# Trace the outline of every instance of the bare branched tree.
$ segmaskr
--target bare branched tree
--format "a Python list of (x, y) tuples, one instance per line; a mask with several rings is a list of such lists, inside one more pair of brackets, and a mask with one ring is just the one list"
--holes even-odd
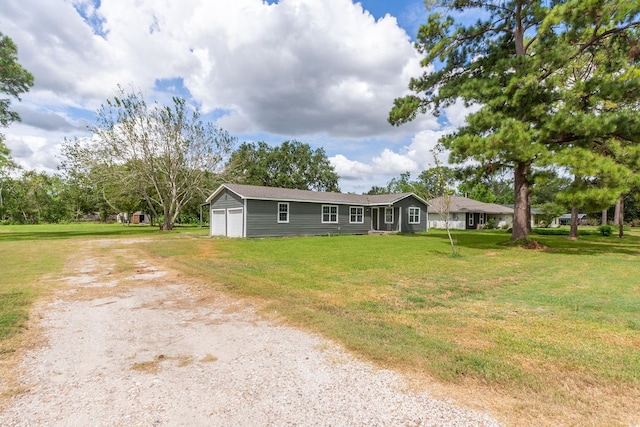
[(162, 219), (159, 223), (162, 230), (171, 230), (183, 207), (194, 198), (203, 197), (214, 189), (205, 188), (211, 175), (218, 172), (236, 140), (225, 131), (201, 120), (198, 111), (188, 106), (184, 99), (173, 98), (173, 106), (164, 106), (159, 104), (147, 105), (141, 93), (127, 93), (120, 87), (116, 96), (98, 109), (96, 124), (91, 127), (94, 137), (89, 147), (82, 150), (66, 150), (83, 157), (82, 162), (100, 175), (101, 187), (106, 190), (109, 182), (129, 195), (144, 201), (153, 216)]
[(453, 192), (449, 187), (445, 173), (443, 171), (443, 167), (438, 157), (442, 152), (444, 148), (439, 144), (431, 151), (434, 159), (435, 169), (435, 177), (439, 184), (434, 187), (439, 190), (439, 194), (432, 196), (435, 197), (440, 198), (441, 202), (436, 207), (441, 218), (443, 218), (447, 234), (451, 247), (453, 256), (459, 255), (459, 250), (452, 236), (450, 228), (450, 205)]

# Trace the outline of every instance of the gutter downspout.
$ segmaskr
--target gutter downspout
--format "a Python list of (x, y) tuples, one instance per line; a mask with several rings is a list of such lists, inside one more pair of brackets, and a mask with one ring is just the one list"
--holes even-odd
[(246, 227), (247, 225), (247, 219), (248, 213), (247, 209), (248, 201), (245, 197), (244, 201), (243, 218), (243, 226), (242, 237), (245, 238), (247, 237), (247, 231)]
[(425, 211), (426, 217), (426, 231), (428, 234), (429, 230), (429, 213), (428, 208), (427, 206)]

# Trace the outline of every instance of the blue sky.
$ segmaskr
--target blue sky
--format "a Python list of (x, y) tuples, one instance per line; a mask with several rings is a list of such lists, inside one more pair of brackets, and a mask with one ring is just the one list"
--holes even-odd
[(425, 115), (406, 125), (392, 128), (386, 120), (394, 98), (404, 96), (409, 79), (422, 73), (419, 55), (412, 46), (412, 38), (427, 15), (422, 0), (278, 0), (139, 0), (4, 0), (0, 13), (0, 31), (12, 38), (18, 46), (20, 63), (35, 75), (35, 85), (20, 103), (12, 103), (23, 119), (3, 131), (14, 158), (23, 168), (56, 172), (61, 144), (65, 138), (89, 138), (88, 128), (99, 105), (114, 95), (118, 85), (143, 92), (150, 101), (167, 102), (177, 94), (199, 108), (206, 118), (232, 133), (240, 141), (264, 141), (274, 145), (293, 139), (324, 149), (341, 178), (340, 186), (343, 191), (364, 192), (408, 170), (414, 177), (434, 163), (430, 151), (439, 137), (461, 125), (467, 112), (462, 105), (450, 106), (440, 120)]

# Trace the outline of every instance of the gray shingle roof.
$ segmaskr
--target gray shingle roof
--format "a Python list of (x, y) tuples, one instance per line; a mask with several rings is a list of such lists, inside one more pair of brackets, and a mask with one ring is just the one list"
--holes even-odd
[[(494, 214), (513, 214), (514, 210), (508, 207), (491, 203), (485, 203), (459, 196), (450, 196), (449, 208), (449, 212), (472, 212)], [(439, 212), (442, 208), (442, 196), (428, 201), (431, 206), (430, 209), (431, 212)]]
[(220, 186), (207, 200), (207, 202), (211, 201), (215, 196), (225, 188), (233, 192), (242, 198), (247, 199), (311, 202), (348, 204), (373, 206), (378, 205), (390, 205), (396, 202), (412, 195), (422, 202), (426, 204), (426, 202), (412, 193), (404, 193), (377, 195), (365, 195), (349, 194), (333, 192), (320, 192), (305, 190), (292, 189), (227, 183)]

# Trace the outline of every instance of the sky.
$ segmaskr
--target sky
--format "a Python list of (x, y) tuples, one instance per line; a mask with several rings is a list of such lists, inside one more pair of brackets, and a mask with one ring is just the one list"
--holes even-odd
[(461, 126), (468, 111), (461, 104), (448, 107), (439, 118), (423, 114), (410, 123), (395, 128), (386, 121), (394, 99), (406, 95), (409, 80), (422, 74), (421, 56), (413, 47), (413, 37), (427, 16), (423, 0), (185, 0), (3, 0), (0, 9), (0, 30), (17, 44), (19, 62), (35, 76), (35, 86), (11, 106), (23, 119), (2, 130), (13, 159), (24, 168), (56, 174), (60, 159), (60, 147), (65, 138), (90, 138), (88, 129), (99, 106), (114, 96), (119, 85), (130, 91), (141, 91), (149, 102), (170, 103), (173, 96), (183, 97), (202, 112), (203, 118), (230, 132), (240, 143), (262, 141), (275, 145), (291, 139), (309, 144), (313, 149), (323, 148), (339, 176), (341, 191), (362, 193), (408, 171), (414, 177), (435, 163), (430, 151), (441, 136)]

